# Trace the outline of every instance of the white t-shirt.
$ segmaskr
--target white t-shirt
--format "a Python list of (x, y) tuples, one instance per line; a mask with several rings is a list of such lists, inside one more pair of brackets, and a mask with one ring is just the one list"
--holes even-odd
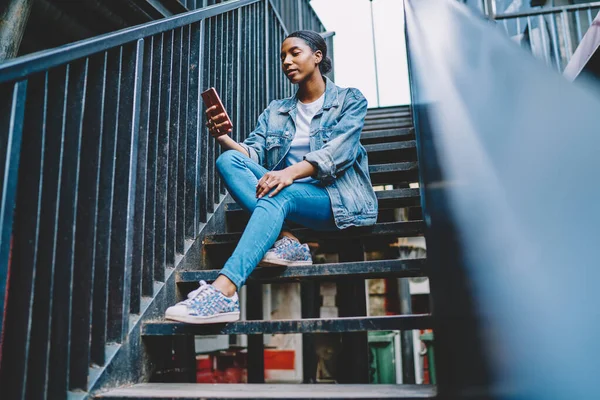
[[(296, 129), (295, 137), (292, 141), (290, 149), (286, 157), (285, 162), (286, 167), (297, 163), (303, 161), (303, 157), (310, 151), (309, 144), (310, 125), (313, 118), (322, 107), (324, 102), (324, 92), (321, 97), (312, 103), (305, 104), (298, 100), (297, 103)], [(318, 182), (309, 176), (304, 178), (295, 180), (295, 182)]]

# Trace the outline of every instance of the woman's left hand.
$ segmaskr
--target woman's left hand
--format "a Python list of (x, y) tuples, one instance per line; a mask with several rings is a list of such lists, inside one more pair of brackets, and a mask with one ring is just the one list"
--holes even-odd
[(293, 173), (287, 169), (267, 172), (258, 182), (256, 188), (256, 195), (258, 199), (262, 197), (270, 192), (269, 197), (273, 197), (278, 193), (284, 188), (292, 184), (294, 180)]

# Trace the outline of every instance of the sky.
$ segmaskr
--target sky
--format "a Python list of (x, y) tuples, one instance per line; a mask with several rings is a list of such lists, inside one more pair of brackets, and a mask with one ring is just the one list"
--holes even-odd
[[(337, 86), (358, 88), (367, 98), (370, 108), (377, 107), (377, 90), (375, 70), (370, 0), (311, 0), (311, 4), (327, 30), (336, 32), (334, 39), (334, 54), (333, 61), (336, 81)], [(410, 99), (404, 33), (403, 1), (398, 0), (373, 0), (373, 7), (379, 88), (379, 106), (410, 104)]]

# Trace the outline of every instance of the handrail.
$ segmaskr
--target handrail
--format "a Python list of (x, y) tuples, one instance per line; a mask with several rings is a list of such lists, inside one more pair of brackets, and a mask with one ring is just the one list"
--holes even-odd
[(566, 11), (575, 11), (588, 9), (597, 7), (600, 8), (600, 2), (593, 2), (591, 3), (585, 3), (573, 5), (562, 6), (543, 8), (525, 12), (522, 12), (492, 15), (491, 18), (496, 20), (500, 20), (512, 18), (518, 18), (535, 16), (539, 15), (552, 14), (558, 13)]
[(6, 82), (25, 78), (30, 75), (51, 68), (119, 46), (127, 44), (148, 36), (154, 35), (197, 22), (203, 19), (208, 18), (258, 2), (263, 0), (231, 0), (226, 2), (195, 10), (163, 19), (153, 21), (140, 25), (101, 35), (51, 49), (38, 52), (12, 59), (0, 64), (0, 84)]
[(596, 317), (600, 300), (597, 243), (600, 236), (600, 189), (598, 183), (600, 137), (597, 116), (600, 105), (596, 83), (573, 84), (522, 50), (492, 24), (481, 19), (455, 0), (406, 0), (405, 7), (407, 42), (413, 112), (421, 179), (420, 186), (428, 254), (428, 268), (435, 314), (436, 370), (439, 397), (455, 399), (486, 398), (525, 398), (532, 400), (595, 397), (600, 364), (592, 355), (600, 354), (600, 323)]

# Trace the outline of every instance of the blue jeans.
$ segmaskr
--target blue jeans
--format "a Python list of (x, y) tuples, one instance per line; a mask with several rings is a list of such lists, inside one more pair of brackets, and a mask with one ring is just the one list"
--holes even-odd
[(291, 221), (315, 230), (336, 230), (329, 196), (325, 188), (309, 183), (293, 183), (272, 197), (265, 196), (260, 199), (256, 199), (256, 187), (258, 180), (269, 171), (240, 152), (233, 150), (225, 151), (216, 161), (217, 169), (231, 195), (240, 206), (251, 214), (249, 221), (234, 252), (220, 272), (232, 281), (239, 290), (256, 266), (278, 238), (285, 220)]

